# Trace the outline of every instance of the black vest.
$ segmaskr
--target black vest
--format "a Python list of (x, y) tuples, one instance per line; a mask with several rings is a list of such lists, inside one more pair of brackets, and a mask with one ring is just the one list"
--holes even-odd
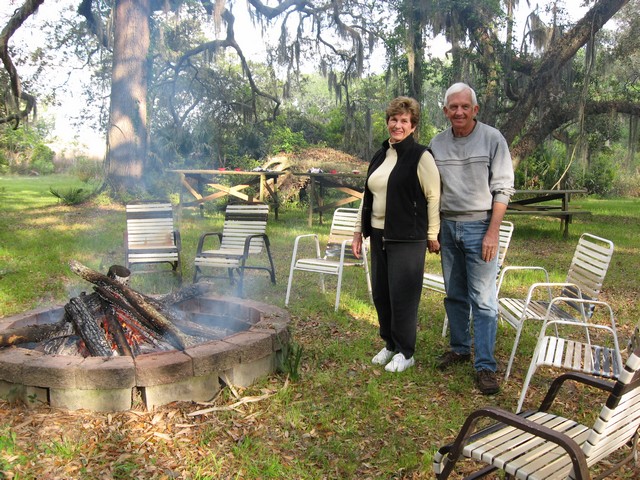
[[(384, 234), (385, 241), (424, 241), (427, 237), (428, 222), (427, 213), (427, 203), (418, 178), (417, 169), (420, 158), (427, 147), (416, 142), (412, 135), (392, 147), (397, 151), (398, 158), (397, 163), (389, 175), (386, 198), (386, 208)], [(365, 181), (365, 187), (363, 201), (362, 228), (364, 238), (369, 237), (371, 232), (371, 216), (373, 197)], [(384, 161), (389, 144), (387, 139), (374, 155), (370, 163), (367, 174), (367, 182), (369, 177)]]

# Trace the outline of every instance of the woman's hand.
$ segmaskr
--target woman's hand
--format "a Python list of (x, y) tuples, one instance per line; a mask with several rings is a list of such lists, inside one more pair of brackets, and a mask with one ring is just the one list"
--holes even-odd
[(352, 252), (356, 258), (360, 258), (362, 247), (362, 234), (359, 232), (354, 232), (353, 236), (352, 245), (351, 243)]

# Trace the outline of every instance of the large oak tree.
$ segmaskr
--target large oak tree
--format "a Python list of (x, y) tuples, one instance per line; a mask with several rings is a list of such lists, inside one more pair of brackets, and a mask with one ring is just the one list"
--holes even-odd
[[(259, 25), (267, 28), (280, 27), (279, 44), (268, 60), (286, 64), (289, 72), (295, 72), (304, 54), (311, 52), (336, 95), (345, 105), (345, 116), (350, 117), (357, 113), (350, 92), (350, 84), (362, 75), (367, 57), (377, 38), (389, 42), (384, 27), (396, 22), (395, 34), (405, 38), (403, 47), (394, 46), (393, 55), (405, 57), (406, 83), (396, 91), (421, 98), (426, 61), (425, 49), (432, 35), (444, 33), (452, 47), (448, 81), (474, 80), (482, 101), (484, 120), (498, 125), (510, 143), (516, 164), (528, 155), (562, 123), (579, 115), (578, 109), (570, 110), (575, 99), (558, 80), (561, 72), (576, 55), (629, 0), (598, 0), (581, 20), (563, 34), (555, 33), (549, 48), (538, 56), (519, 51), (498, 39), (498, 23), (502, 11), (491, 1), (466, 2), (459, 0), (405, 0), (368, 4), (350, 0), (282, 0), (271, 6), (258, 0), (249, 0), (246, 6)], [(203, 73), (196, 66), (202, 59), (226, 49), (234, 52), (242, 67), (252, 98), (231, 107), (256, 115), (259, 98), (270, 103), (273, 118), (278, 114), (282, 94), (262, 86), (254, 78), (251, 67), (237, 41), (231, 1), (191, 0), (81, 0), (78, 9), (95, 38), (112, 56), (110, 108), (107, 151), (108, 180), (115, 193), (143, 185), (149, 152), (150, 113), (149, 108), (149, 87), (160, 78), (166, 83), (175, 82), (192, 71), (191, 82), (200, 81)], [(224, 35), (192, 45), (177, 56), (164, 56), (153, 38), (154, 11), (184, 11), (185, 5), (214, 17)], [(17, 124), (34, 110), (35, 99), (21, 89), (19, 74), (9, 55), (8, 44), (10, 37), (45, 0), (26, 0), (0, 33), (0, 55), (11, 80), (11, 89), (17, 107), (2, 120)], [(637, 117), (639, 104), (620, 98), (585, 102), (581, 114), (614, 109)], [(176, 120), (197, 109), (197, 104), (181, 105), (177, 97), (167, 101)], [(506, 12), (512, 11), (514, 0), (506, 0)]]

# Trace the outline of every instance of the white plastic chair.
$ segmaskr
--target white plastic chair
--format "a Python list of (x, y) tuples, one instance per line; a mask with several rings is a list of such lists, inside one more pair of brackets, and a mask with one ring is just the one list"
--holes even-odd
[[(501, 271), (498, 282), (498, 304), (500, 318), (516, 329), (516, 335), (505, 375), (505, 381), (509, 377), (524, 324), (526, 320), (572, 320), (576, 318), (590, 318), (595, 304), (591, 302), (552, 303), (553, 297), (560, 297), (590, 300), (597, 300), (613, 254), (614, 246), (611, 241), (585, 232), (580, 238), (564, 283), (550, 283), (548, 271), (542, 267), (530, 266), (507, 266)], [(538, 271), (544, 276), (545, 282), (531, 284), (525, 299), (500, 297), (500, 291), (506, 275), (516, 271)]]
[[(538, 368), (543, 366), (572, 371), (576, 371), (606, 378), (618, 378), (623, 366), (617, 334), (616, 322), (611, 308), (606, 302), (562, 297), (552, 299), (547, 312), (555, 312), (560, 304), (570, 304), (574, 310), (577, 303), (585, 306), (581, 311), (586, 314), (591, 307), (598, 307), (599, 312), (592, 314), (589, 318), (585, 315), (572, 320), (548, 319), (549, 315), (545, 316), (531, 362), (523, 384), (517, 407), (516, 413), (521, 411), (531, 379)], [(594, 321), (599, 317), (603, 317), (601, 324)]]
[[(372, 291), (367, 258), (367, 243), (363, 241), (361, 258), (357, 260), (351, 251), (351, 245), (355, 226), (358, 216), (358, 209), (350, 208), (337, 208), (334, 213), (330, 232), (324, 255), (321, 254), (320, 242), (317, 234), (306, 234), (297, 236), (294, 243), (285, 303), (288, 307), (293, 281), (294, 271), (302, 271), (320, 274), (322, 291), (325, 294), (325, 288), (324, 275), (337, 275), (337, 282), (335, 304), (336, 312), (339, 306), (344, 268), (357, 266), (364, 268), (369, 296), (372, 300)], [(316, 256), (312, 258), (298, 258), (299, 247), (307, 240), (313, 241), (315, 248)]]
[[(511, 240), (514, 228), (513, 222), (503, 221), (500, 226), (499, 237), (498, 264), (498, 272), (501, 271)], [(443, 276), (439, 274), (424, 273), (423, 278), (423, 288), (437, 292), (446, 295)], [(445, 312), (442, 332), (442, 336), (446, 337), (448, 325), (448, 318)]]

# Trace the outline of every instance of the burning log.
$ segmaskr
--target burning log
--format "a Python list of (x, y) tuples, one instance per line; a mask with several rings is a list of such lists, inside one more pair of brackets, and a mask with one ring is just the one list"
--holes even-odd
[(119, 297), (124, 301), (131, 305), (131, 309), (139, 313), (146, 323), (159, 333), (166, 333), (171, 338), (173, 346), (184, 351), (188, 338), (171, 322), (170, 313), (162, 310), (162, 305), (150, 298), (100, 273), (90, 269), (73, 259), (70, 263), (71, 270), (86, 280), (104, 289), (114, 296)]
[(197, 338), (214, 338), (215, 334), (187, 318), (171, 305), (205, 293), (210, 288), (204, 284), (192, 285), (165, 296), (158, 300), (139, 293), (127, 286), (129, 270), (120, 266), (112, 266), (106, 276), (72, 260), (70, 264), (72, 270), (86, 280), (94, 284), (94, 292), (72, 298), (65, 307), (65, 316), (57, 323), (14, 328), (0, 335), (0, 347), (33, 342), (46, 342), (44, 349), (51, 353), (58, 351), (76, 337), (80, 337), (86, 348), (85, 353), (97, 356), (127, 355), (134, 356), (151, 347), (155, 350), (165, 350), (173, 348), (184, 349), (187, 344), (196, 342)]
[(117, 310), (113, 305), (105, 305), (106, 317), (103, 326), (106, 332), (114, 338), (115, 344), (119, 354), (122, 355), (132, 357), (134, 356), (131, 345), (128, 341), (123, 327), (119, 320)]
[(9, 346), (32, 342), (42, 342), (67, 336), (73, 331), (66, 322), (59, 322), (54, 324), (36, 325), (30, 325), (9, 330), (7, 330), (4, 334), (0, 334), (0, 347), (5, 346)]
[(78, 332), (84, 341), (89, 353), (94, 356), (112, 356), (112, 349), (108, 342), (104, 331), (98, 325), (86, 304), (83, 301), (84, 294), (79, 297), (72, 298), (65, 306), (65, 311), (72, 320)]

